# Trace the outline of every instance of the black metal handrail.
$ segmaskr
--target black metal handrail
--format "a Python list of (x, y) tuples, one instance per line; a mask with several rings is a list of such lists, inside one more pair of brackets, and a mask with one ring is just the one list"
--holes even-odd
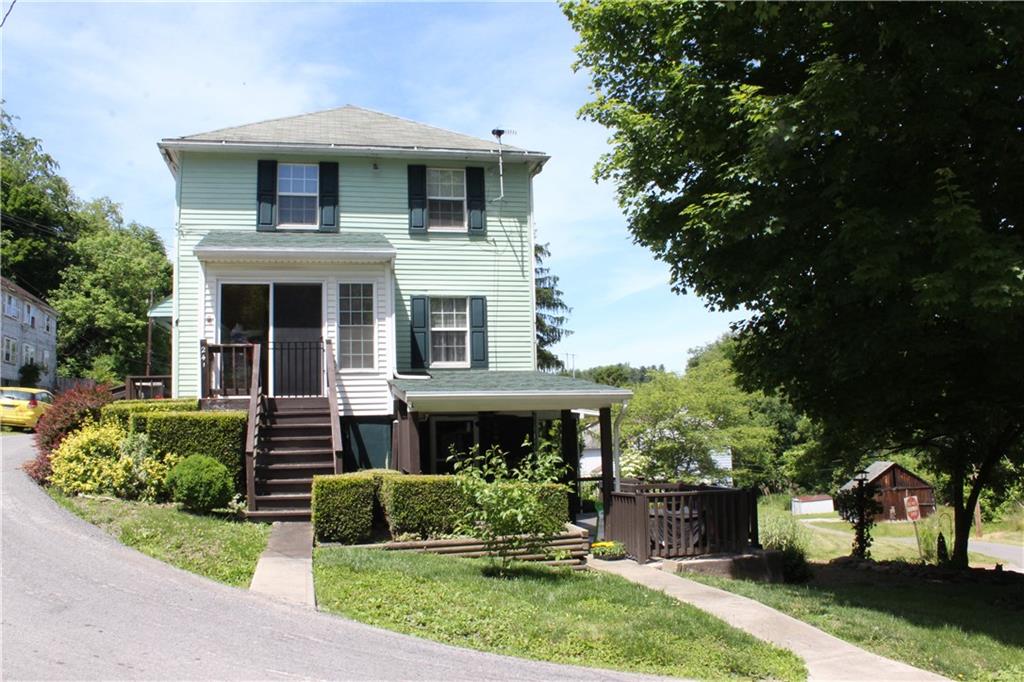
[(273, 374), (273, 392), (275, 396), (302, 397), (320, 397), (324, 395), (323, 377), (324, 367), (324, 340), (313, 341), (275, 341), (267, 344), (270, 355)]

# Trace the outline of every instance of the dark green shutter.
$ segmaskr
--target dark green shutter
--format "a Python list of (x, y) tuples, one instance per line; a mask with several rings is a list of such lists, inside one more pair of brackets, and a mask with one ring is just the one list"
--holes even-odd
[(476, 167), (466, 167), (466, 196), (468, 215), (468, 230), (470, 234), (482, 234), (486, 232), (485, 211), (486, 202), (485, 193), (484, 168)]
[(319, 228), (321, 232), (337, 232), (339, 228), (338, 203), (339, 185), (339, 162), (319, 162), (319, 198), (320, 220)]
[(273, 231), (276, 227), (276, 210), (277, 160), (259, 160), (257, 171), (257, 231)]
[(425, 232), (427, 228), (427, 201), (426, 178), (426, 165), (408, 165), (408, 186), (409, 232)]
[(417, 369), (423, 369), (429, 365), (429, 298), (424, 296), (412, 296), (410, 306), (410, 315), (411, 337), (410, 353), (411, 367)]
[(470, 310), (470, 368), (488, 368), (487, 312), (486, 297), (477, 297), (469, 298)]

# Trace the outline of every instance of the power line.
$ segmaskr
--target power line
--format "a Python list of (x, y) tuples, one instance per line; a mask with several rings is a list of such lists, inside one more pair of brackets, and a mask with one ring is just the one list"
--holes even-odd
[(16, 4), (17, 0), (12, 0), (11, 4), (0, 21), (0, 28), (2, 28), (6, 22), (7, 19)]

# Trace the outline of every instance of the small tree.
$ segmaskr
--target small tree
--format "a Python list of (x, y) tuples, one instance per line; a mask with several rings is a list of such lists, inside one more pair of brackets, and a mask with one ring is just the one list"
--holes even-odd
[(857, 478), (856, 484), (852, 489), (842, 490), (835, 496), (835, 502), (839, 515), (853, 525), (855, 535), (852, 547), (852, 555), (861, 559), (870, 558), (870, 547), (872, 543), (871, 530), (874, 524), (874, 516), (882, 511), (881, 504), (876, 500), (877, 487), (874, 483), (866, 481), (862, 478)]
[(43, 368), (34, 361), (30, 361), (20, 367), (18, 372), (19, 376), (19, 384), (24, 387), (33, 388), (37, 386), (41, 376)]
[(567, 469), (556, 449), (545, 447), (537, 448), (513, 469), (508, 465), (508, 455), (496, 445), (482, 452), (477, 444), (464, 453), (458, 453), (453, 446), (449, 459), (456, 473), (456, 482), (468, 501), (457, 531), (483, 540), (493, 569), (500, 575), (507, 574), (516, 555), (539, 553), (548, 541), (563, 529), (563, 520), (550, 514), (550, 505), (545, 504), (541, 484), (555, 484), (569, 488), (559, 483)]

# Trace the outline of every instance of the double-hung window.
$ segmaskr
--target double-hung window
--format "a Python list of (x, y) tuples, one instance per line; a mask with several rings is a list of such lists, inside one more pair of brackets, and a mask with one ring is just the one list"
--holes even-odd
[(318, 164), (279, 163), (278, 168), (278, 205), (279, 225), (283, 227), (316, 227), (318, 223), (319, 170)]
[(461, 231), (466, 229), (466, 194), (464, 169), (427, 169), (427, 192), (429, 229), (440, 230)]
[(50, 333), (52, 330), (52, 319), (47, 313), (44, 317), (45, 332)]
[(4, 314), (9, 317), (16, 319), (20, 318), (20, 304), (19, 300), (9, 293), (4, 293)]
[(339, 288), (339, 319), (338, 323), (339, 353), (340, 369), (373, 369), (375, 365), (375, 324), (374, 287), (372, 283), (340, 283)]
[(23, 344), (22, 361), (22, 365), (26, 365), (31, 363), (35, 363), (36, 357), (36, 350), (33, 345), (25, 343)]
[(31, 328), (35, 328), (36, 324), (36, 320), (35, 311), (33, 307), (30, 303), (25, 303), (25, 315), (24, 322), (30, 325)]
[(2, 357), (4, 363), (15, 364), (17, 355), (17, 345), (15, 340), (10, 337), (3, 337), (3, 342)]
[(469, 365), (468, 356), (468, 315), (466, 298), (432, 298), (430, 300), (430, 350), (431, 365), (439, 367), (465, 367)]
[(45, 371), (49, 371), (51, 368), (51, 356), (49, 350), (43, 350), (43, 361), (42, 365)]

